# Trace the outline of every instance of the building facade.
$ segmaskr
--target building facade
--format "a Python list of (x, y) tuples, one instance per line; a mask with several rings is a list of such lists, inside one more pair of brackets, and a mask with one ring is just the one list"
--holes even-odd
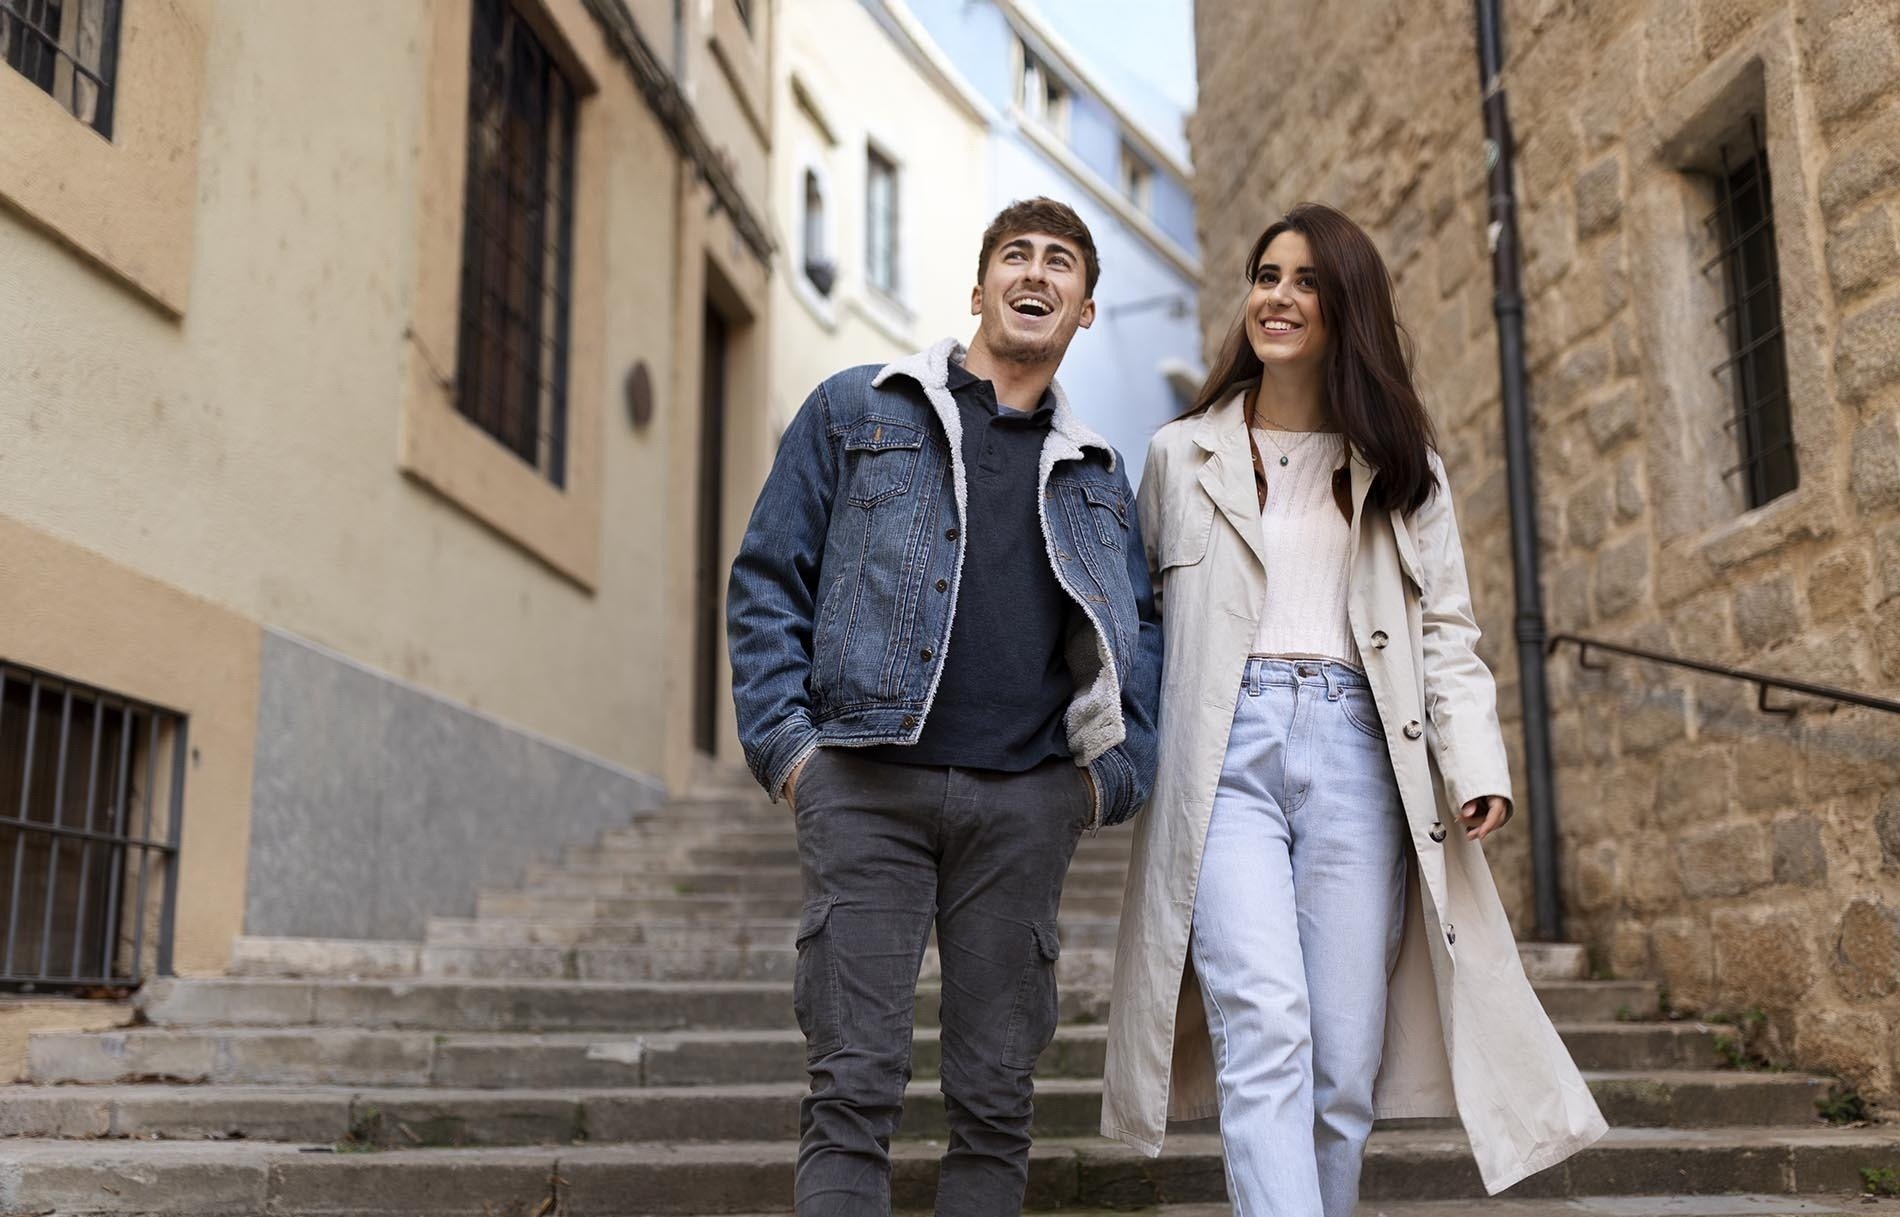
[(472, 910), (476, 892), (737, 761), (723, 660), (723, 574), (776, 436), (763, 403), (770, 340), (771, 0), (445, 0), (420, 6), (357, 0), (311, 8), (200, 0), (156, 4), (69, 0), (0, 15), (0, 283), (0, 467), (0, 859), (6, 988), (136, 981), (166, 961), (183, 974), (221, 971), (237, 934), (413, 939), (427, 915)]
[[(1180, 131), (1162, 131), (1119, 102), (1115, 88), (1062, 37), (1057, 23), (1019, 0), (865, 0), (886, 28), (926, 47), (925, 56), (958, 78), (956, 88), (984, 116), (983, 181), (974, 182), (962, 171), (963, 188), (983, 200), (975, 230), (942, 238), (957, 276), (931, 291), (954, 294), (966, 313), (983, 223), (1011, 201), (1044, 194), (1071, 204), (1090, 227), (1103, 267), (1093, 328), (1077, 333), (1058, 378), (1081, 413), (1127, 458), (1131, 480), (1138, 480), (1149, 435), (1182, 409), (1182, 394), (1196, 377), (1197, 339), (1192, 304), (1200, 274), (1188, 166)], [(966, 340), (975, 322), (967, 317), (951, 331)]]
[[(1515, 133), (1542, 572), (1550, 631), (1894, 698), (1900, 682), (1900, 10), (1881, 2), (1526, 3), (1505, 3), (1505, 85)], [(1549, 661), (1563, 898), (1569, 936), (1590, 946), (1601, 972), (1658, 978), (1674, 1009), (1740, 1018), (1750, 1054), (1838, 1072), (1873, 1099), (1893, 1096), (1900, 1015), (1900, 717), (1778, 693), (1763, 714), (1750, 684), (1597, 653), (1585, 669), (1568, 646)], [(1515, 755), (1520, 729), (1493, 289), (1487, 242), (1486, 154), (1471, 6), (1202, 1), (1197, 7), (1201, 109), (1191, 128), (1208, 276), (1201, 317), (1210, 344), (1233, 319), (1245, 250), (1266, 222), (1302, 198), (1333, 203), (1366, 224), (1388, 259), (1453, 481), (1485, 642)], [(1532, 925), (1524, 817), (1489, 852), (1519, 929)]]
[(771, 385), (772, 409), (782, 429), (818, 382), (846, 366), (889, 362), (952, 334), (967, 341), (975, 323), (968, 309), (981, 233), (989, 218), (987, 134), (992, 115), (902, 6), (874, 0), (810, 0), (785, 7), (777, 24), (773, 199), (782, 237), (772, 291), (775, 313)]

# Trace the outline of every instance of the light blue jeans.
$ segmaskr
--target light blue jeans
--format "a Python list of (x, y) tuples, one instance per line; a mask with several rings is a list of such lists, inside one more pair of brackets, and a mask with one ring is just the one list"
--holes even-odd
[(1382, 1053), (1388, 979), (1400, 942), (1405, 881), (1403, 811), (1367, 678), (1347, 664), (1254, 657), (1248, 660), (1213, 809), (1195, 899), (1191, 947), (1215, 1054), (1227, 1187), (1237, 1217), (1350, 1217), (1355, 1207), (1364, 1149), (1373, 1121), (1372, 1092)]

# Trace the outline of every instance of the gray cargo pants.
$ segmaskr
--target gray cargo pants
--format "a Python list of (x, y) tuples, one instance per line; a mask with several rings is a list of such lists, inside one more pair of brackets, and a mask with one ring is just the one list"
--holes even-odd
[(899, 1124), (911, 1061), (916, 985), (930, 927), (936, 925), (941, 963), (941, 1083), (950, 1134), (939, 1177), (937, 1217), (1006, 1217), (1019, 1213), (1026, 1188), (1035, 1059), (1053, 1038), (1056, 1024), (1057, 913), (1062, 887), (1078, 837), (1092, 810), (1085, 776), (1068, 760), (1051, 761), (1024, 773), (888, 764), (826, 747), (815, 753), (795, 783), (795, 815), (805, 900), (797, 936), (796, 1013), (806, 1041), (811, 1090), (803, 1101), (795, 1190), (798, 1217), (885, 1217), (891, 1210), (889, 1143)]

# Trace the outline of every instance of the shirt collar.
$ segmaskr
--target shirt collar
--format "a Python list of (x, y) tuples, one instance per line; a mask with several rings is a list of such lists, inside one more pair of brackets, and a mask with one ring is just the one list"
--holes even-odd
[[(1000, 405), (996, 402), (993, 384), (969, 372), (959, 363), (953, 360), (948, 363), (946, 387), (954, 394), (978, 385), (984, 385), (988, 390), (984, 395), (985, 404), (1000, 416)], [(1046, 387), (1037, 408), (1027, 413), (1012, 411), (1013, 415), (1035, 425), (1046, 426), (1052, 422), (1055, 410), (1054, 393)]]

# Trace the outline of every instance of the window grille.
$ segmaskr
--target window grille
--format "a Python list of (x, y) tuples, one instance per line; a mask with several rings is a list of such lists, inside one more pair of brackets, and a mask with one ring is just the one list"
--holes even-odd
[(152, 947), (158, 974), (170, 974), (187, 756), (187, 721), (181, 714), (0, 660), (0, 886), (5, 941), (0, 941), (0, 990), (132, 986), (145, 979)]
[(456, 403), (460, 412), (560, 487), (565, 481), (567, 363), (570, 304), (576, 98), (572, 85), (534, 31), (507, 0), (475, 0), (472, 24), (466, 193)]
[(1744, 140), (1721, 146), (1716, 187), (1718, 206), (1707, 222), (1716, 229), (1723, 248), (1704, 268), (1723, 267), (1728, 305), (1716, 318), (1728, 333), (1731, 355), (1714, 370), (1730, 377), (1735, 405), (1734, 416), (1725, 425), (1736, 432), (1740, 459), (1724, 476), (1744, 476), (1747, 505), (1753, 509), (1797, 488), (1798, 478), (1787, 382), (1769, 165), (1758, 119), (1751, 117)]
[(55, 99), (64, 109), (108, 139), (112, 136), (116, 68), (121, 0), (0, 0), (0, 43), (7, 65)]
[(867, 282), (888, 297), (897, 297), (899, 288), (898, 270), (899, 248), (898, 225), (898, 167), (890, 160), (872, 148), (867, 154)]

